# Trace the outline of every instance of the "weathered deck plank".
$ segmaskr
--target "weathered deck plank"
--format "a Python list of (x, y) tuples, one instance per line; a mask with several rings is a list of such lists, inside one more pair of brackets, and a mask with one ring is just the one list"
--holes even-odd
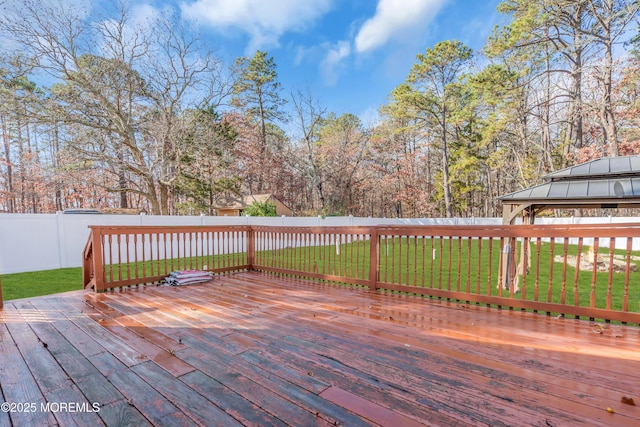
[[(0, 366), (0, 385), (5, 404), (13, 406), (3, 407), (3, 411), (9, 412), (11, 422), (15, 425), (53, 425), (55, 421), (54, 414), (40, 411), (40, 405), (46, 402), (44, 397), (37, 384), (35, 379), (22, 355), (17, 343), (13, 340), (5, 323), (6, 319), (3, 315), (3, 321), (0, 325), (1, 334), (3, 338), (0, 342), (0, 353), (2, 362)], [(10, 304), (5, 303), (4, 307), (5, 311), (13, 309)], [(19, 315), (14, 317), (18, 319)], [(10, 411), (13, 407), (14, 411)]]
[(211, 283), (186, 287), (144, 286), (103, 294), (77, 292), (6, 302), (0, 324), (0, 402), (14, 402), (98, 404), (100, 411), (13, 413), (0, 413), (0, 425), (252, 425), (256, 426), (313, 425), (468, 425), (515, 426), (608, 425), (631, 426), (640, 424), (640, 407), (621, 403), (622, 396), (632, 397), (640, 406), (640, 328), (615, 325), (594, 325), (587, 322), (457, 303), (388, 294), (255, 273), (243, 273), (217, 277)]

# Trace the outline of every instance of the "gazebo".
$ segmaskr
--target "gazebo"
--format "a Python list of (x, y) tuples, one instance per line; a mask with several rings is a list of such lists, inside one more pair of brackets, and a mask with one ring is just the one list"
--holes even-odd
[(630, 156), (602, 158), (583, 163), (554, 172), (543, 177), (544, 183), (498, 197), (503, 205), (503, 223), (512, 224), (519, 214), (523, 213), (525, 223), (533, 224), (536, 215), (540, 212), (548, 209), (601, 208), (635, 208), (640, 207), (640, 156)]
[[(640, 156), (617, 157), (601, 158), (556, 171), (543, 177), (544, 183), (498, 197), (503, 205), (503, 224), (513, 224), (518, 216), (523, 213), (523, 223), (533, 224), (536, 216), (539, 212), (549, 209), (602, 208), (614, 209), (640, 207)], [(508, 251), (502, 254), (502, 274), (506, 279), (503, 285), (507, 290), (510, 286), (510, 272), (517, 262), (515, 250), (507, 245)], [(531, 263), (531, 252), (522, 244), (519, 263), (515, 270), (514, 285), (518, 289), (518, 274), (522, 274)]]

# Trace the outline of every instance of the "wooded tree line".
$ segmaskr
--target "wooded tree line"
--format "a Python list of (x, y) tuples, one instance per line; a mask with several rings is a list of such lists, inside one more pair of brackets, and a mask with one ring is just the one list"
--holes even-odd
[(456, 40), (443, 41), (417, 55), (416, 62), (380, 109), (380, 122), (366, 127), (355, 114), (337, 115), (327, 110), (312, 91), (281, 87), (273, 58), (266, 51), (238, 59), (232, 64), (223, 63), (169, 11), (140, 21), (126, 9), (90, 20), (81, 9), (26, 0), (0, 17), (0, 34), (3, 39), (0, 66), (0, 132), (2, 136), (0, 167), (0, 212), (47, 212), (82, 207), (140, 208), (154, 214), (209, 214), (233, 194), (273, 193), (299, 214), (404, 217), (439, 216), (499, 216), (496, 197), (540, 182), (542, 176), (560, 168), (597, 157), (640, 153), (639, 116), (640, 45), (638, 31), (639, 2), (630, 0), (504, 0), (497, 8), (508, 24), (496, 28), (480, 53)]

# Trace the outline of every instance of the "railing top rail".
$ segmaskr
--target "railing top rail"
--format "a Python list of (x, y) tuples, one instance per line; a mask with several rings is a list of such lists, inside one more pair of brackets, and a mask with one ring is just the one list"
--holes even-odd
[(142, 233), (159, 232), (164, 233), (213, 230), (214, 231), (246, 231), (251, 230), (251, 226), (247, 225), (171, 225), (173, 226), (159, 225), (92, 225), (88, 227), (92, 230), (97, 230), (104, 234), (132, 233), (137, 232)]
[(251, 229), (255, 231), (271, 231), (286, 232), (301, 233), (324, 234), (369, 234), (378, 227), (374, 226), (270, 226), (252, 225)]
[(169, 225), (89, 225), (89, 229), (112, 230), (152, 230), (156, 229), (163, 230), (217, 229), (251, 230), (311, 230), (315, 232), (343, 232), (347, 230), (369, 231), (373, 229), (383, 232), (388, 232), (420, 230), (453, 230), (468, 231), (483, 230), (488, 231), (517, 230), (521, 232), (529, 230), (543, 231), (547, 230), (556, 232), (563, 230), (625, 230), (640, 233), (640, 222), (629, 222), (627, 223), (587, 224), (556, 224), (508, 225), (500, 224), (496, 225), (488, 224), (461, 225), (433, 224), (388, 224), (353, 226), (292, 226), (270, 225)]
[[(252, 225), (206, 225), (162, 226), (149, 225), (139, 226), (124, 225), (120, 226), (88, 226), (92, 231), (104, 235), (145, 234), (163, 234), (205, 232), (246, 232), (253, 231), (262, 232), (322, 234), (348, 234), (390, 236), (414, 236), (486, 238), (621, 238), (640, 238), (640, 222), (603, 224), (521, 225), (383, 225), (361, 226), (284, 226)], [(88, 240), (85, 251), (89, 244)]]
[(409, 236), (414, 235), (425, 236), (480, 237), (526, 237), (530, 238), (541, 237), (624, 237), (640, 237), (640, 223), (620, 223), (616, 224), (542, 225), (535, 224), (531, 225), (385, 225), (376, 227), (378, 235), (402, 235)]

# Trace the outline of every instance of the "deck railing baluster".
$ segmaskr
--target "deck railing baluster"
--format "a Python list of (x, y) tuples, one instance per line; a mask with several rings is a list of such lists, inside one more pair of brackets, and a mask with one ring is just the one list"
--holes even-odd
[(438, 236), (439, 245), (438, 256), (439, 264), (438, 273), (438, 289), (443, 289), (443, 278), (444, 248), (444, 237), (440, 235), (441, 236)]
[(119, 253), (122, 254), (123, 251), (124, 253), (124, 258), (125, 260), (124, 265), (125, 269), (124, 267), (125, 280), (128, 280), (130, 277), (130, 270), (129, 247), (129, 234), (125, 234), (124, 237), (124, 245), (120, 242), (120, 249)]
[(502, 297), (502, 291), (505, 287), (505, 283), (507, 282), (506, 274), (507, 276), (507, 259), (504, 255), (506, 251), (505, 246), (505, 237), (500, 237), (500, 252), (501, 256), (500, 257), (498, 275), (498, 285), (497, 287), (498, 291), (497, 293), (498, 297)]
[(509, 269), (507, 273), (509, 278), (509, 297), (512, 298), (515, 296), (516, 280), (517, 282), (518, 277), (516, 257), (517, 251), (517, 241), (515, 237), (510, 237), (510, 251), (508, 255), (510, 260)]
[[(547, 302), (552, 302), (553, 282), (554, 257), (555, 243), (555, 238), (551, 238), (550, 245), (549, 268), (549, 276), (547, 292)], [(547, 314), (551, 314), (549, 311)]]
[(113, 270), (113, 266), (114, 264), (112, 260), (113, 256), (112, 234), (108, 234), (109, 242), (108, 246), (109, 248), (108, 255), (109, 275), (107, 279), (105, 280), (111, 281), (115, 281)]
[(591, 260), (592, 266), (592, 279), (590, 297), (590, 308), (596, 308), (596, 292), (597, 270), (597, 265), (599, 246), (599, 238), (594, 238), (594, 242), (592, 246), (593, 256)]
[(391, 272), (391, 283), (393, 284), (397, 283), (395, 280), (396, 267), (395, 266), (396, 262), (395, 251), (396, 253), (395, 245), (397, 237), (393, 234), (390, 236), (391, 240), (391, 249), (390, 254), (391, 260), (391, 264), (390, 268)]
[(430, 253), (428, 254), (429, 258), (429, 288), (434, 289), (434, 265), (436, 257), (437, 252), (435, 246), (435, 236), (431, 235), (429, 238), (430, 242)]
[[(466, 260), (467, 270), (466, 291), (467, 293), (471, 293), (471, 266), (472, 262), (471, 257), (471, 244), (472, 240), (469, 236), (465, 239), (467, 242), (467, 247)], [(461, 255), (460, 258), (462, 258)]]
[(579, 275), (581, 262), (581, 258), (583, 245), (583, 239), (581, 236), (578, 240), (576, 260), (576, 265), (574, 273), (574, 282), (573, 286), (574, 296), (574, 306), (580, 306), (579, 299), (580, 301), (579, 292)]
[(418, 274), (418, 241), (419, 237), (415, 236), (413, 239), (413, 255), (414, 253), (413, 262), (413, 286), (415, 287), (417, 286)]
[[(488, 260), (487, 273), (487, 278), (486, 295), (490, 298), (493, 287), (492, 278), (493, 267), (492, 269), (493, 263), (493, 259), (494, 255), (493, 248), (494, 238), (489, 236)], [(498, 279), (499, 284), (501, 279)]]
[(116, 242), (117, 250), (117, 266), (118, 280), (122, 280), (122, 254), (121, 237), (122, 237), (119, 233), (117, 236)]
[(519, 271), (515, 274), (522, 274), (521, 299), (526, 300), (527, 296), (527, 279), (530, 267), (530, 238), (526, 236), (523, 240), (523, 247), (521, 252), (522, 256), (520, 263), (521, 267), (521, 271)]
[(606, 309), (609, 310), (611, 309), (612, 301), (612, 289), (613, 283), (614, 265), (614, 261), (615, 239), (610, 237), (609, 250), (609, 265), (607, 290), (606, 301)]
[(154, 237), (155, 235), (156, 247), (156, 256), (159, 260), (159, 254), (157, 246), (158, 244), (158, 235), (150, 233), (148, 233), (149, 239), (149, 255), (150, 275), (154, 277), (154, 250), (153, 252), (154, 244)]
[(462, 255), (463, 257), (462, 250), (462, 236), (457, 236), (457, 271), (455, 275), (456, 277), (456, 291), (459, 292), (461, 291), (462, 271)]
[(565, 236), (563, 244), (563, 268), (562, 275), (561, 292), (561, 296), (560, 303), (564, 305), (566, 302), (566, 288), (567, 268), (568, 246), (568, 238)]
[[(627, 238), (626, 255), (625, 273), (624, 286), (623, 297), (622, 312), (629, 312), (629, 283), (631, 267), (631, 254), (633, 243), (633, 239), (630, 237)], [(640, 297), (638, 303), (638, 307), (640, 310)]]
[(480, 295), (481, 291), (481, 273), (482, 267), (481, 269), (482, 253), (482, 244), (483, 240), (482, 237), (478, 237), (476, 241), (477, 242), (478, 252), (477, 258), (476, 285), (476, 294)]
[(134, 244), (134, 278), (139, 278), (138, 265), (138, 251), (137, 238), (138, 234), (136, 233), (137, 234), (133, 234)]

